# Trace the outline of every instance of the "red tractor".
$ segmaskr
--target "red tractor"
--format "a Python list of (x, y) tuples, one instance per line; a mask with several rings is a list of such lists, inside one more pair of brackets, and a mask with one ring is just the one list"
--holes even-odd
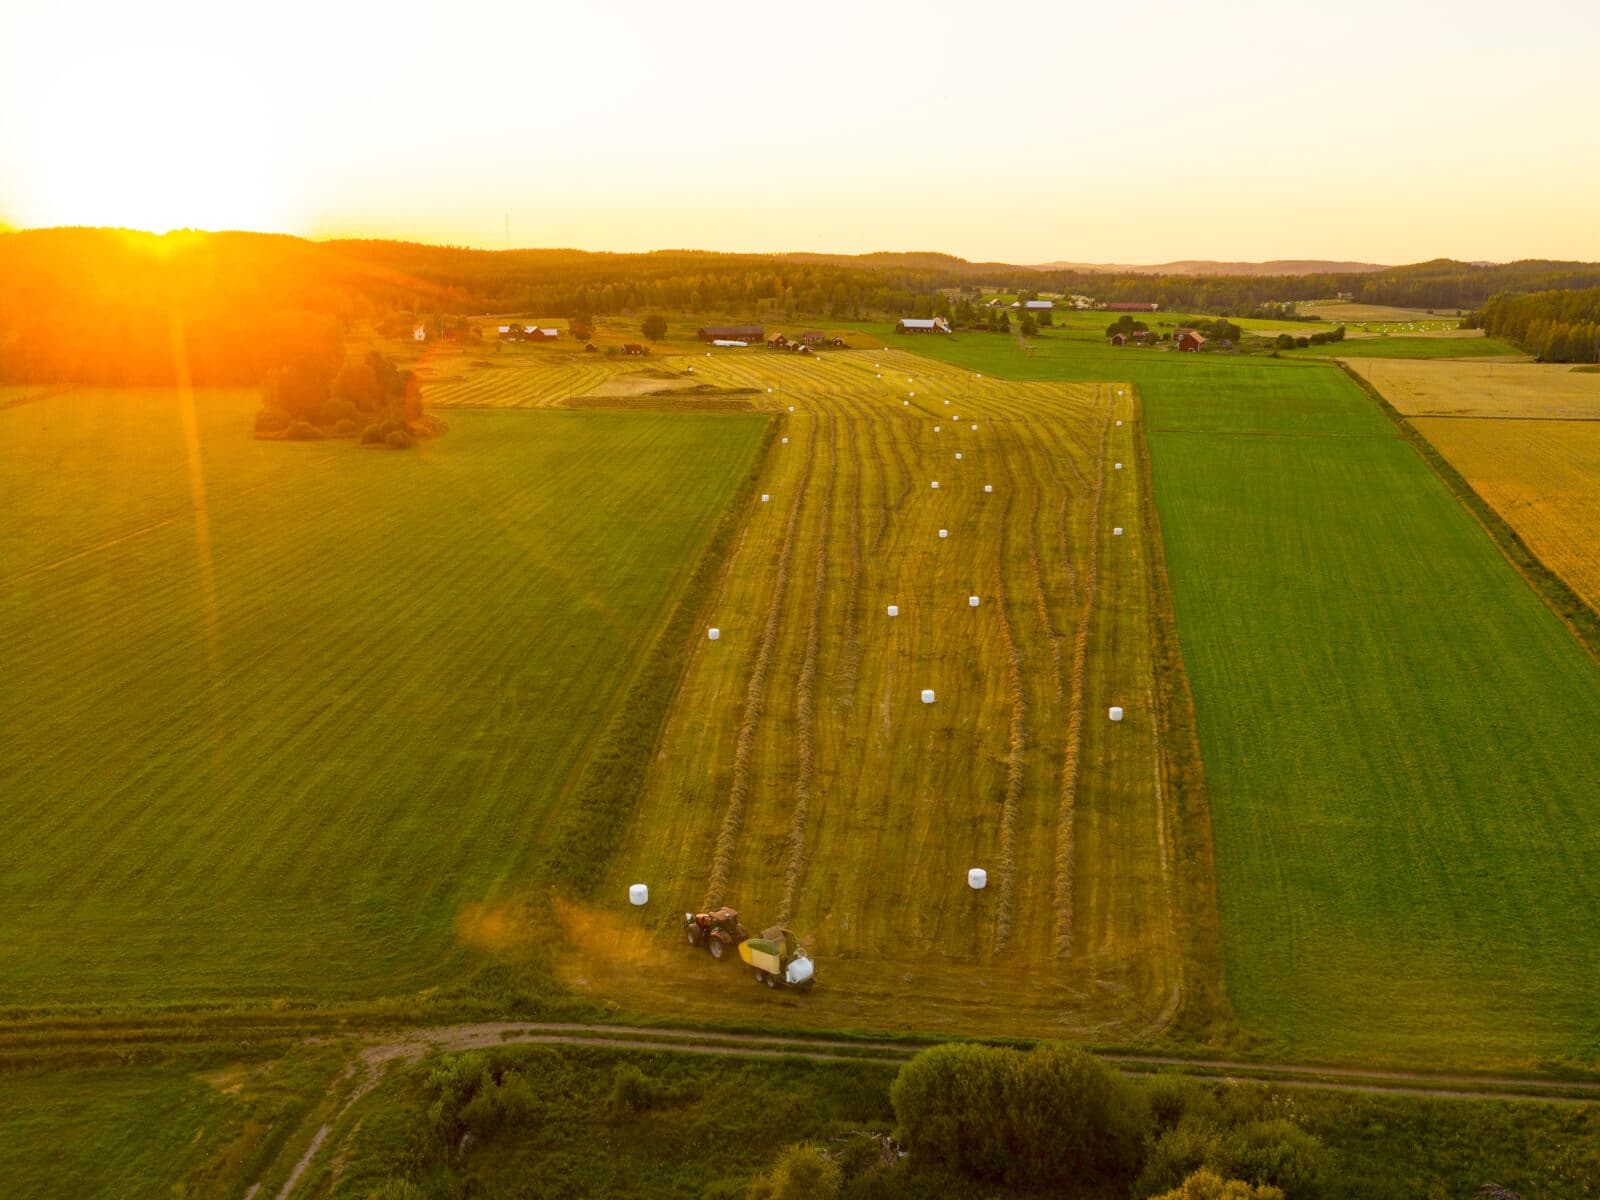
[(728, 949), (735, 948), (750, 936), (740, 922), (738, 912), (726, 906), (712, 911), (695, 914), (685, 913), (685, 927), (687, 939), (692, 946), (705, 945), (713, 958), (720, 959)]

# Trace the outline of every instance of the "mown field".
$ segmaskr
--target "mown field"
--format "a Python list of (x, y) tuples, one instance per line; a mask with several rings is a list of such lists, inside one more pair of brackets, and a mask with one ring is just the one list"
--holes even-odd
[[(623, 1001), (700, 1018), (712, 1012), (805, 1023), (877, 1028), (1094, 1029), (1127, 1035), (1163, 1029), (1183, 1000), (1183, 939), (1205, 923), (1209, 902), (1186, 904), (1174, 799), (1167, 791), (1151, 668), (1151, 569), (1132, 395), (1110, 386), (1003, 384), (893, 350), (798, 358), (753, 350), (696, 359), (696, 378), (779, 407), (783, 437), (762, 473), (758, 503), (705, 610), (721, 639), (697, 641), (644, 786), (602, 889), (566, 915), (574, 949), (568, 977)], [(681, 945), (681, 912), (726, 902), (740, 909), (753, 929), (784, 919), (812, 945), (825, 986), (805, 997), (767, 995), (743, 973)], [(651, 907), (631, 914), (624, 898), (628, 883), (650, 884)], [(987, 869), (988, 889), (967, 888), (968, 867)]]
[(253, 392), (201, 392), (189, 411), (174, 392), (76, 392), (0, 412), (8, 468), (0, 477), (0, 643), (10, 647), (0, 691), (0, 929), (5, 930), (0, 1005), (170, 1004), (203, 999), (372, 998), (459, 978), (471, 955), (457, 929), (464, 912), (527, 880), (542, 860), (541, 834), (562, 816), (565, 791), (756, 453), (762, 417), (619, 413), (451, 413), (451, 432), (408, 455), (361, 450), (348, 442), (267, 443), (250, 438)]
[[(1214, 824), (1229, 994), (1242, 1024), (1271, 1043), (1304, 1055), (1405, 1057), (1417, 1061), (1595, 1060), (1600, 1003), (1591, 968), (1600, 940), (1590, 916), (1600, 900), (1600, 671), (1372, 402), (1337, 372), (1291, 363), (1129, 355), (1124, 360), (1145, 401), (1154, 479), (1183, 651), (1195, 696)], [(1019, 375), (1078, 375), (1103, 363), (1104, 352), (1079, 356), (1065, 339), (1024, 352), (998, 339), (928, 342), (927, 351)]]
[(1397, 410), (1408, 417), (1445, 416), (1532, 419), (1600, 420), (1600, 374), (1576, 370), (1565, 364), (1482, 362), (1413, 363), (1371, 362), (1358, 355), (1347, 360), (1349, 367), (1373, 384)]

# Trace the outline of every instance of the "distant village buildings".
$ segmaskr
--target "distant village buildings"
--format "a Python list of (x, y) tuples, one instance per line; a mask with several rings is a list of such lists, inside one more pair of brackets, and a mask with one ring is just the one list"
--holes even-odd
[(506, 341), (553, 342), (560, 337), (559, 329), (534, 325), (510, 324), (498, 326), (497, 332), (500, 339)]

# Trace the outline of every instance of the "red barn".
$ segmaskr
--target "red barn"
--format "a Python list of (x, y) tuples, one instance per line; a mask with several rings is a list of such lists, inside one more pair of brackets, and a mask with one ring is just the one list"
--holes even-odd
[(1105, 311), (1118, 312), (1157, 312), (1160, 306), (1155, 303), (1139, 303), (1118, 302), (1105, 304)]
[(1175, 331), (1174, 338), (1177, 349), (1182, 352), (1198, 352), (1208, 339), (1193, 329), (1180, 329)]

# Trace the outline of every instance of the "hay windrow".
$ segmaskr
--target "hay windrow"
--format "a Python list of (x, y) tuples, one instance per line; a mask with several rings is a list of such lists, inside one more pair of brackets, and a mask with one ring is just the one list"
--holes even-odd
[(721, 906), (733, 853), (736, 847), (749, 791), (752, 757), (763, 708), (767, 673), (780, 622), (797, 527), (812, 473), (816, 435), (816, 421), (811, 421), (805, 451), (805, 463), (786, 527), (775, 576), (772, 597), (747, 689), (743, 715), (736, 743), (728, 803), (716, 842), (704, 907), (710, 909)]

